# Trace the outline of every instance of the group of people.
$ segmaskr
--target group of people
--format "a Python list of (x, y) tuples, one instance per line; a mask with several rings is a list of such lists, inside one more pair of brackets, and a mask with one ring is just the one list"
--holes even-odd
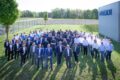
[(24, 33), (19, 34), (21, 35), (16, 34), (11, 41), (7, 40), (6, 40), (4, 44), (5, 52), (5, 56), (7, 57), (8, 61), (12, 59), (18, 59), (20, 56), (20, 64), (21, 66), (25, 63), (27, 59), (31, 59), (33, 64), (37, 65), (37, 68), (41, 67), (43, 69), (45, 66), (47, 69), (49, 65), (52, 71), (53, 67), (53, 57), (55, 57), (57, 62), (57, 66), (59, 66), (61, 64), (62, 58), (63, 56), (65, 59), (67, 68), (71, 68), (72, 66), (71, 60), (73, 56), (75, 60), (75, 63), (79, 63), (79, 54), (83, 54), (85, 56), (89, 55), (93, 58), (100, 58), (102, 62), (104, 59), (109, 60), (111, 59), (111, 54), (114, 48), (113, 45), (110, 40), (106, 38), (102, 39), (99, 38), (99, 36), (94, 35), (90, 33), (73, 31), (69, 30), (63, 31), (62, 30), (56, 31), (53, 30), (49, 31), (39, 31), (35, 30), (37, 31), (31, 31), (28, 35)]

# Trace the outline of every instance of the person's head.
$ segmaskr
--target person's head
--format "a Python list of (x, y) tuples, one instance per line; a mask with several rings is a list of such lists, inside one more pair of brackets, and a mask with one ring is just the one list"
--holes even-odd
[(12, 44), (12, 41), (8, 42), (11, 44)]
[(33, 42), (32, 45), (35, 46), (35, 42)]
[(38, 46), (40, 49), (42, 45), (40, 44)]
[(94, 40), (94, 43), (97, 43), (97, 40)]
[(64, 38), (63, 41), (66, 42), (66, 38)]
[(70, 47), (71, 46), (67, 45), (66, 48), (69, 49)]
[(63, 44), (61, 43), (63, 42), (59, 41), (59, 45)]
[(50, 48), (50, 44), (48, 44), (47, 47)]
[(27, 46), (25, 45), (27, 44), (23, 43), (23, 47)]

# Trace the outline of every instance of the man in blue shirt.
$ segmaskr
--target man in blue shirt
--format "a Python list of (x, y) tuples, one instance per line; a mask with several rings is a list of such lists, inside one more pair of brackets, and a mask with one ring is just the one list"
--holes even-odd
[(103, 42), (101, 42), (101, 44), (99, 48), (99, 49), (101, 56), (101, 61), (103, 61), (104, 63), (105, 51), (105, 45), (104, 47)]

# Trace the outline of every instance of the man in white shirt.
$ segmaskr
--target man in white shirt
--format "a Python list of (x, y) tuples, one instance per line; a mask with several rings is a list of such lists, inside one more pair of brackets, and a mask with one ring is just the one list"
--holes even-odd
[(74, 43), (79, 44), (79, 38), (77, 34), (74, 39)]
[(99, 53), (98, 50), (99, 46), (98, 45), (97, 40), (94, 40), (94, 42), (92, 46), (92, 55), (91, 53), (92, 57), (98, 58), (96, 57), (99, 57)]
[(84, 37), (83, 43), (84, 55), (87, 55), (88, 51), (88, 40), (87, 42), (86, 37)]

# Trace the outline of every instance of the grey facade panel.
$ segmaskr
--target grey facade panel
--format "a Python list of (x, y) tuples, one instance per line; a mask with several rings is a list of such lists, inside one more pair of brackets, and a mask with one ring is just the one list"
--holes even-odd
[[(98, 13), (99, 17), (99, 33), (106, 36), (111, 38), (117, 41), (120, 41), (120, 1), (118, 2), (117, 2), (104, 6), (99, 8), (99, 15)], [(101, 12), (107, 11), (108, 10), (112, 10), (112, 14), (110, 15), (109, 16), (109, 12), (105, 13), (105, 15), (100, 15)]]

